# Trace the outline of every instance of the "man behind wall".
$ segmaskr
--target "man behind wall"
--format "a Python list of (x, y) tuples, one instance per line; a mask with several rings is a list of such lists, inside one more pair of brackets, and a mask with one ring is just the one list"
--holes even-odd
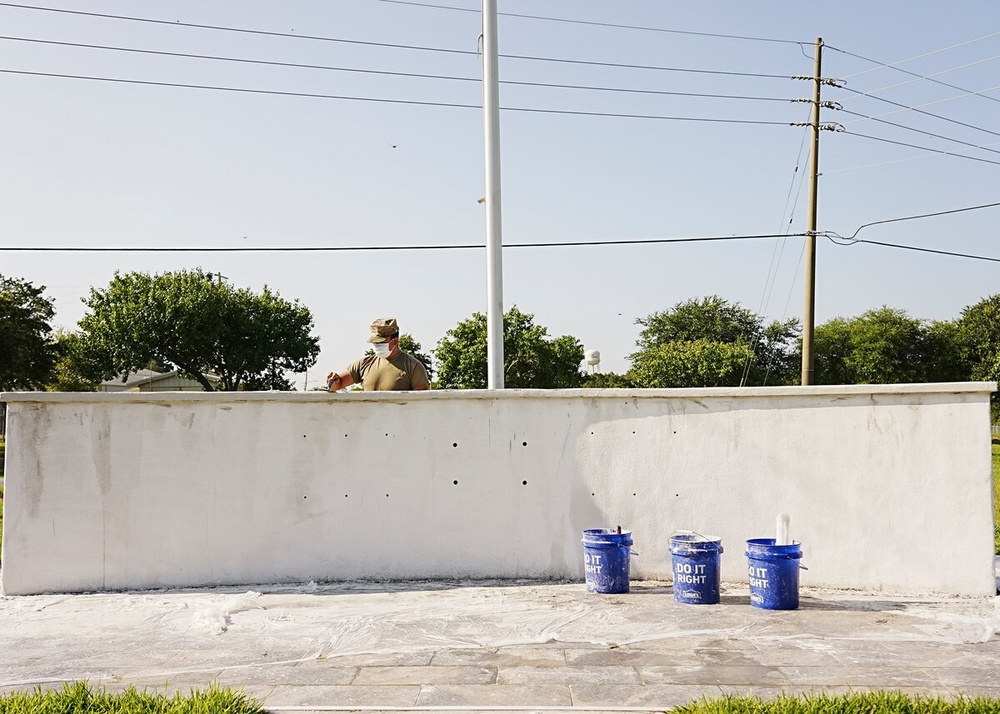
[(365, 391), (396, 391), (425, 390), (429, 388), (429, 379), (425, 366), (417, 359), (399, 349), (399, 329), (395, 318), (380, 318), (371, 323), (371, 332), (368, 342), (372, 344), (375, 354), (364, 356), (350, 365), (347, 370), (340, 373), (330, 373), (327, 377), (327, 386), (329, 391), (339, 390), (355, 384), (363, 384)]

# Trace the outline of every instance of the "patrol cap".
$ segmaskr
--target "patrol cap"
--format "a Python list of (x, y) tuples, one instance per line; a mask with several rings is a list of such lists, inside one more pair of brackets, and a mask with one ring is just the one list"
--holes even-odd
[(380, 318), (371, 323), (371, 334), (368, 340), (369, 343), (383, 343), (387, 342), (399, 332), (396, 318)]

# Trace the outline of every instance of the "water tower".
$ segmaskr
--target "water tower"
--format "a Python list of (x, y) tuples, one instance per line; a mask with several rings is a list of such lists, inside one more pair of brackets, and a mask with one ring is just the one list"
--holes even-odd
[(597, 349), (585, 350), (585, 361), (591, 368), (591, 373), (595, 372), (600, 362), (600, 353)]

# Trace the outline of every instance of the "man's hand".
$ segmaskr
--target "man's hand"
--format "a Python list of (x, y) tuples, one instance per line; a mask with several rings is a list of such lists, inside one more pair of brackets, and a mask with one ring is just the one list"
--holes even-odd
[(341, 388), (341, 379), (340, 375), (332, 372), (327, 375), (326, 382), (328, 391), (333, 391)]

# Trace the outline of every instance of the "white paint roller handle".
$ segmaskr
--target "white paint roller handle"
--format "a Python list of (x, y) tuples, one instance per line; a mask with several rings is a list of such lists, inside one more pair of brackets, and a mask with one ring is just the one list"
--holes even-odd
[(789, 527), (790, 519), (789, 515), (785, 513), (782, 513), (777, 516), (776, 523), (776, 530), (775, 545), (789, 545), (791, 541), (789, 539)]

